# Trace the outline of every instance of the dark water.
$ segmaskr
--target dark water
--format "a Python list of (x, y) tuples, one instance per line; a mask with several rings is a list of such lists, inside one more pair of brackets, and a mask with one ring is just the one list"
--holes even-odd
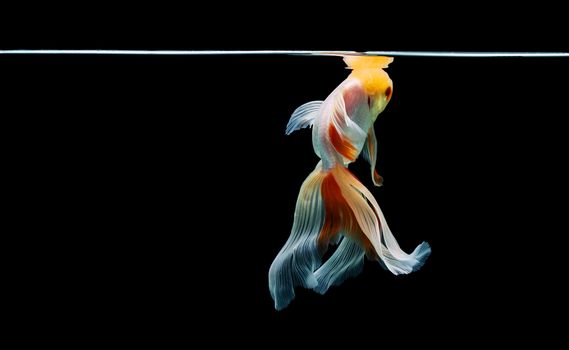
[[(299, 288), (292, 304), (283, 312), (274, 311), (267, 284), (268, 267), (289, 235), (298, 188), (317, 162), (307, 130), (284, 136), (285, 126), (292, 111), (304, 102), (325, 98), (348, 74), (340, 59), (308, 57), (1, 57), (0, 68), (10, 88), (4, 98), (14, 110), (3, 114), (15, 124), (8, 130), (19, 139), (12, 147), (25, 155), (16, 169), (27, 182), (40, 223), (51, 234), (37, 239), (57, 243), (59, 267), (46, 276), (38, 272), (39, 303), (44, 320), (63, 313), (69, 320), (90, 318), (103, 331), (138, 335), (162, 331), (165, 337), (187, 334), (191, 339), (210, 329), (237, 340), (259, 342), (259, 333), (280, 338), (321, 331), (333, 338), (342, 332), (366, 331), (375, 336), (414, 334), (444, 338), (448, 332), (468, 336), (484, 331), (500, 333), (503, 324), (525, 327), (565, 308), (559, 283), (562, 279), (567, 191), (567, 135), (569, 62), (565, 59), (489, 59), (397, 58), (387, 71), (394, 82), (393, 100), (375, 124), (379, 145), (378, 170), (385, 180), (383, 188), (372, 189), (367, 164), (354, 164), (352, 169), (373, 192), (403, 249), (409, 251), (423, 240), (430, 242), (433, 252), (423, 269), (408, 276), (394, 276), (367, 261), (363, 273), (322, 296)], [(474, 328), (469, 324), (475, 319), (483, 320)], [(28, 291), (32, 301), (38, 293)]]

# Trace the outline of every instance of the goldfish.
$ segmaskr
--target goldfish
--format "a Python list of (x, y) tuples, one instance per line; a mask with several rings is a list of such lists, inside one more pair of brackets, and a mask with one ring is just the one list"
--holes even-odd
[[(295, 208), (293, 225), (288, 239), (269, 268), (269, 289), (277, 311), (286, 308), (295, 297), (295, 287), (303, 287), (324, 295), (330, 287), (339, 285), (349, 278), (357, 276), (363, 269), (364, 257), (379, 264), (385, 269), (396, 275), (407, 274), (417, 270), (423, 265), (432, 251), (427, 241), (422, 243), (410, 254), (404, 253), (389, 228), (379, 205), (371, 193), (348, 169), (348, 165), (361, 156), (370, 164), (372, 180), (375, 186), (382, 186), (383, 179), (376, 170), (377, 146), (374, 123), (379, 115), (387, 106), (392, 96), (393, 82), (384, 70), (393, 61), (393, 57), (344, 56), (344, 61), (352, 73), (323, 101), (314, 101), (303, 104), (293, 112), (286, 128), (286, 134), (305, 128), (312, 127), (312, 142), (314, 151), (320, 160), (314, 169), (302, 184)], [(321, 261), (331, 245), (337, 245), (336, 249), (326, 261)]]

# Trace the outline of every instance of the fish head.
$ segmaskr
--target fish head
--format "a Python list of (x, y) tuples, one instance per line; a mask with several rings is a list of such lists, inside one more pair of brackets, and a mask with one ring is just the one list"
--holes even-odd
[(343, 58), (350, 69), (352, 69), (351, 77), (358, 80), (361, 84), (365, 93), (368, 97), (368, 101), (370, 112), (374, 121), (377, 119), (378, 114), (384, 110), (391, 98), (393, 90), (393, 83), (388, 74), (382, 68), (387, 68), (388, 64), (393, 61), (393, 57), (385, 57), (379, 56), (375, 57), (365, 56), (348, 56)]

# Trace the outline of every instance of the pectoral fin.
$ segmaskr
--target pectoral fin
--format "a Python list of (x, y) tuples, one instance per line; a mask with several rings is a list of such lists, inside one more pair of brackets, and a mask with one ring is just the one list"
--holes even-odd
[(383, 183), (383, 179), (378, 173), (376, 169), (377, 147), (377, 142), (373, 125), (369, 129), (367, 137), (366, 142), (362, 151), (363, 158), (367, 160), (370, 164), (371, 168), (371, 174), (373, 182), (375, 186), (381, 186)]
[(286, 129), (286, 134), (288, 135), (297, 130), (308, 127), (312, 126), (318, 112), (323, 102), (324, 101), (312, 101), (302, 105), (295, 110), (291, 116)]

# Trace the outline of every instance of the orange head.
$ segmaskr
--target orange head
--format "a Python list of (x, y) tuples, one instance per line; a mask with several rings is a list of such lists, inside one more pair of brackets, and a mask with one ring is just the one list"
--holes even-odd
[(366, 94), (372, 98), (374, 102), (373, 107), (373, 112), (375, 116), (383, 110), (391, 98), (393, 88), (393, 84), (387, 73), (383, 70), (393, 61), (393, 57), (375, 56), (345, 56), (344, 60), (349, 69), (353, 70), (350, 76), (358, 79), (361, 83)]
[(387, 73), (382, 69), (387, 67), (393, 61), (393, 57), (375, 56), (345, 56), (344, 60), (348, 67), (353, 70), (351, 75), (361, 81), (367, 94), (370, 95), (375, 95), (379, 92), (388, 92), (389, 88), (392, 88), (392, 82)]

